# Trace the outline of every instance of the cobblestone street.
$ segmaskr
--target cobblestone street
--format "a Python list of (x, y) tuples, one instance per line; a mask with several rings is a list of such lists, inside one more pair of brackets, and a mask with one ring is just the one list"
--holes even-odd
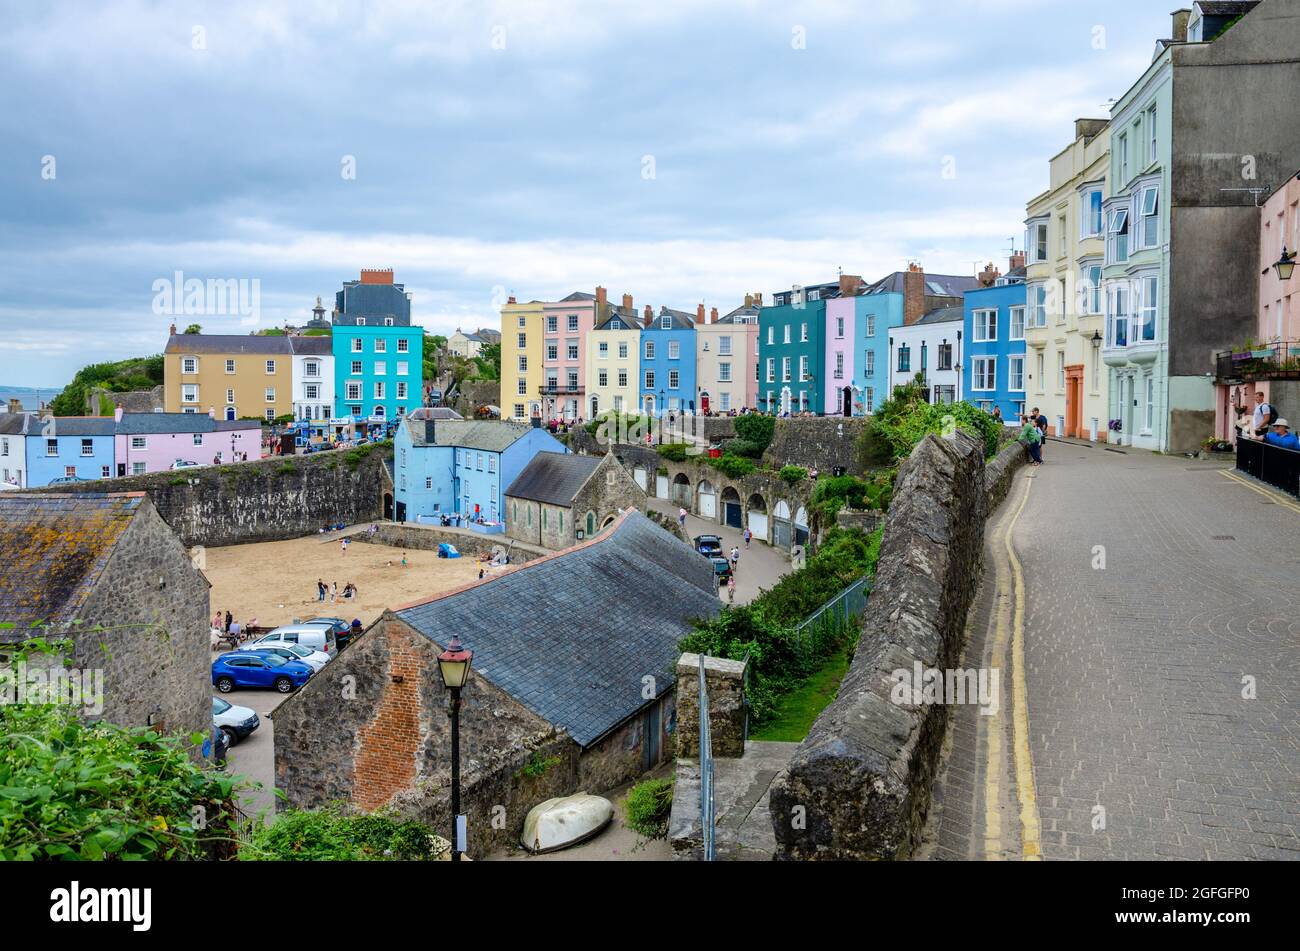
[(1224, 464), (1052, 442), (1041, 470), (1024, 470), (986, 530), (984, 585), (971, 613), (964, 667), (1001, 667), (1001, 702), (996, 715), (985, 716), (973, 705), (956, 707), (921, 857), (939, 859), (1300, 859), (1300, 504), (1239, 477)]

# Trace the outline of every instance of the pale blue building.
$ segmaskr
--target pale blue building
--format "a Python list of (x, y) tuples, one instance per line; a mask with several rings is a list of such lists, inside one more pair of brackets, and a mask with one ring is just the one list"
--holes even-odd
[(457, 515), (470, 523), (479, 519), (497, 526), (503, 522), (505, 491), (538, 452), (568, 453), (567, 447), (543, 428), (507, 421), (428, 419), (422, 413), (401, 423), (394, 438), (394, 520), (434, 522), (444, 515)]
[(26, 487), (43, 487), (56, 480), (94, 480), (113, 477), (114, 473), (114, 449), (116, 422), (114, 417), (50, 417), (44, 420), (34, 415), (28, 415), (24, 438), (26, 451)]

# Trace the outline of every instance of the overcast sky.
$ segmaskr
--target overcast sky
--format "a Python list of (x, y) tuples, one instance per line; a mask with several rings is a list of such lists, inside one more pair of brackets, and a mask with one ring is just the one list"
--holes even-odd
[[(0, 1), (0, 385), (62, 386), (85, 363), (160, 352), (172, 317), (154, 312), (154, 281), (172, 278), (259, 280), (261, 327), (301, 321), (363, 267), (393, 267), (412, 295), (415, 321), (435, 333), (497, 323), (501, 296), (548, 300), (600, 284), (654, 306), (732, 308), (746, 292), (833, 280), (838, 267), (873, 280), (918, 259), (928, 271), (966, 274), (1022, 243), (1024, 205), (1047, 186), (1048, 159), (1070, 141), (1075, 117), (1101, 116), (1144, 70), (1176, 4), (1137, 0), (891, 0), (887, 3), (817, 2), (413, 2), (33, 3)], [(239, 315), (179, 316), (212, 332), (247, 333)]]

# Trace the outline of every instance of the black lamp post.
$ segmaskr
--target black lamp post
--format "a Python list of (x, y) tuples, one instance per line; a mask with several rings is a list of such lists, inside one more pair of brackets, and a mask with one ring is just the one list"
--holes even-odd
[(1297, 252), (1288, 252), (1284, 245), (1280, 260), (1273, 265), (1279, 279), (1283, 281), (1290, 280), (1294, 271), (1296, 262)]
[(451, 861), (460, 861), (459, 837), (460, 795), (459, 717), (461, 689), (467, 684), (472, 664), (473, 652), (463, 647), (458, 636), (454, 635), (447, 647), (438, 657), (438, 669), (444, 685), (451, 693), (449, 713), (451, 722), (452, 762), (452, 797), (451, 806), (452, 816)]
[(1103, 342), (1103, 339), (1099, 331), (1095, 330), (1093, 335), (1090, 339), (1094, 351), (1098, 350), (1101, 346)]

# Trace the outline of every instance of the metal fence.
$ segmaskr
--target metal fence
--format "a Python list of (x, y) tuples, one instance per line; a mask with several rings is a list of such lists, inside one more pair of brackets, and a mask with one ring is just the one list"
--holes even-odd
[(704, 861), (715, 861), (715, 804), (713, 783), (714, 769), (711, 740), (709, 705), (703, 655), (699, 659), (699, 728), (700, 794), (700, 815)]
[(865, 607), (870, 589), (870, 579), (865, 576), (849, 586), (823, 605), (795, 628), (796, 639), (801, 643), (807, 634), (824, 634), (833, 635), (849, 627), (861, 614)]
[(1239, 438), (1237, 442), (1237, 469), (1242, 472), (1279, 489), (1293, 496), (1300, 497), (1300, 452), (1271, 445), (1259, 440)]

